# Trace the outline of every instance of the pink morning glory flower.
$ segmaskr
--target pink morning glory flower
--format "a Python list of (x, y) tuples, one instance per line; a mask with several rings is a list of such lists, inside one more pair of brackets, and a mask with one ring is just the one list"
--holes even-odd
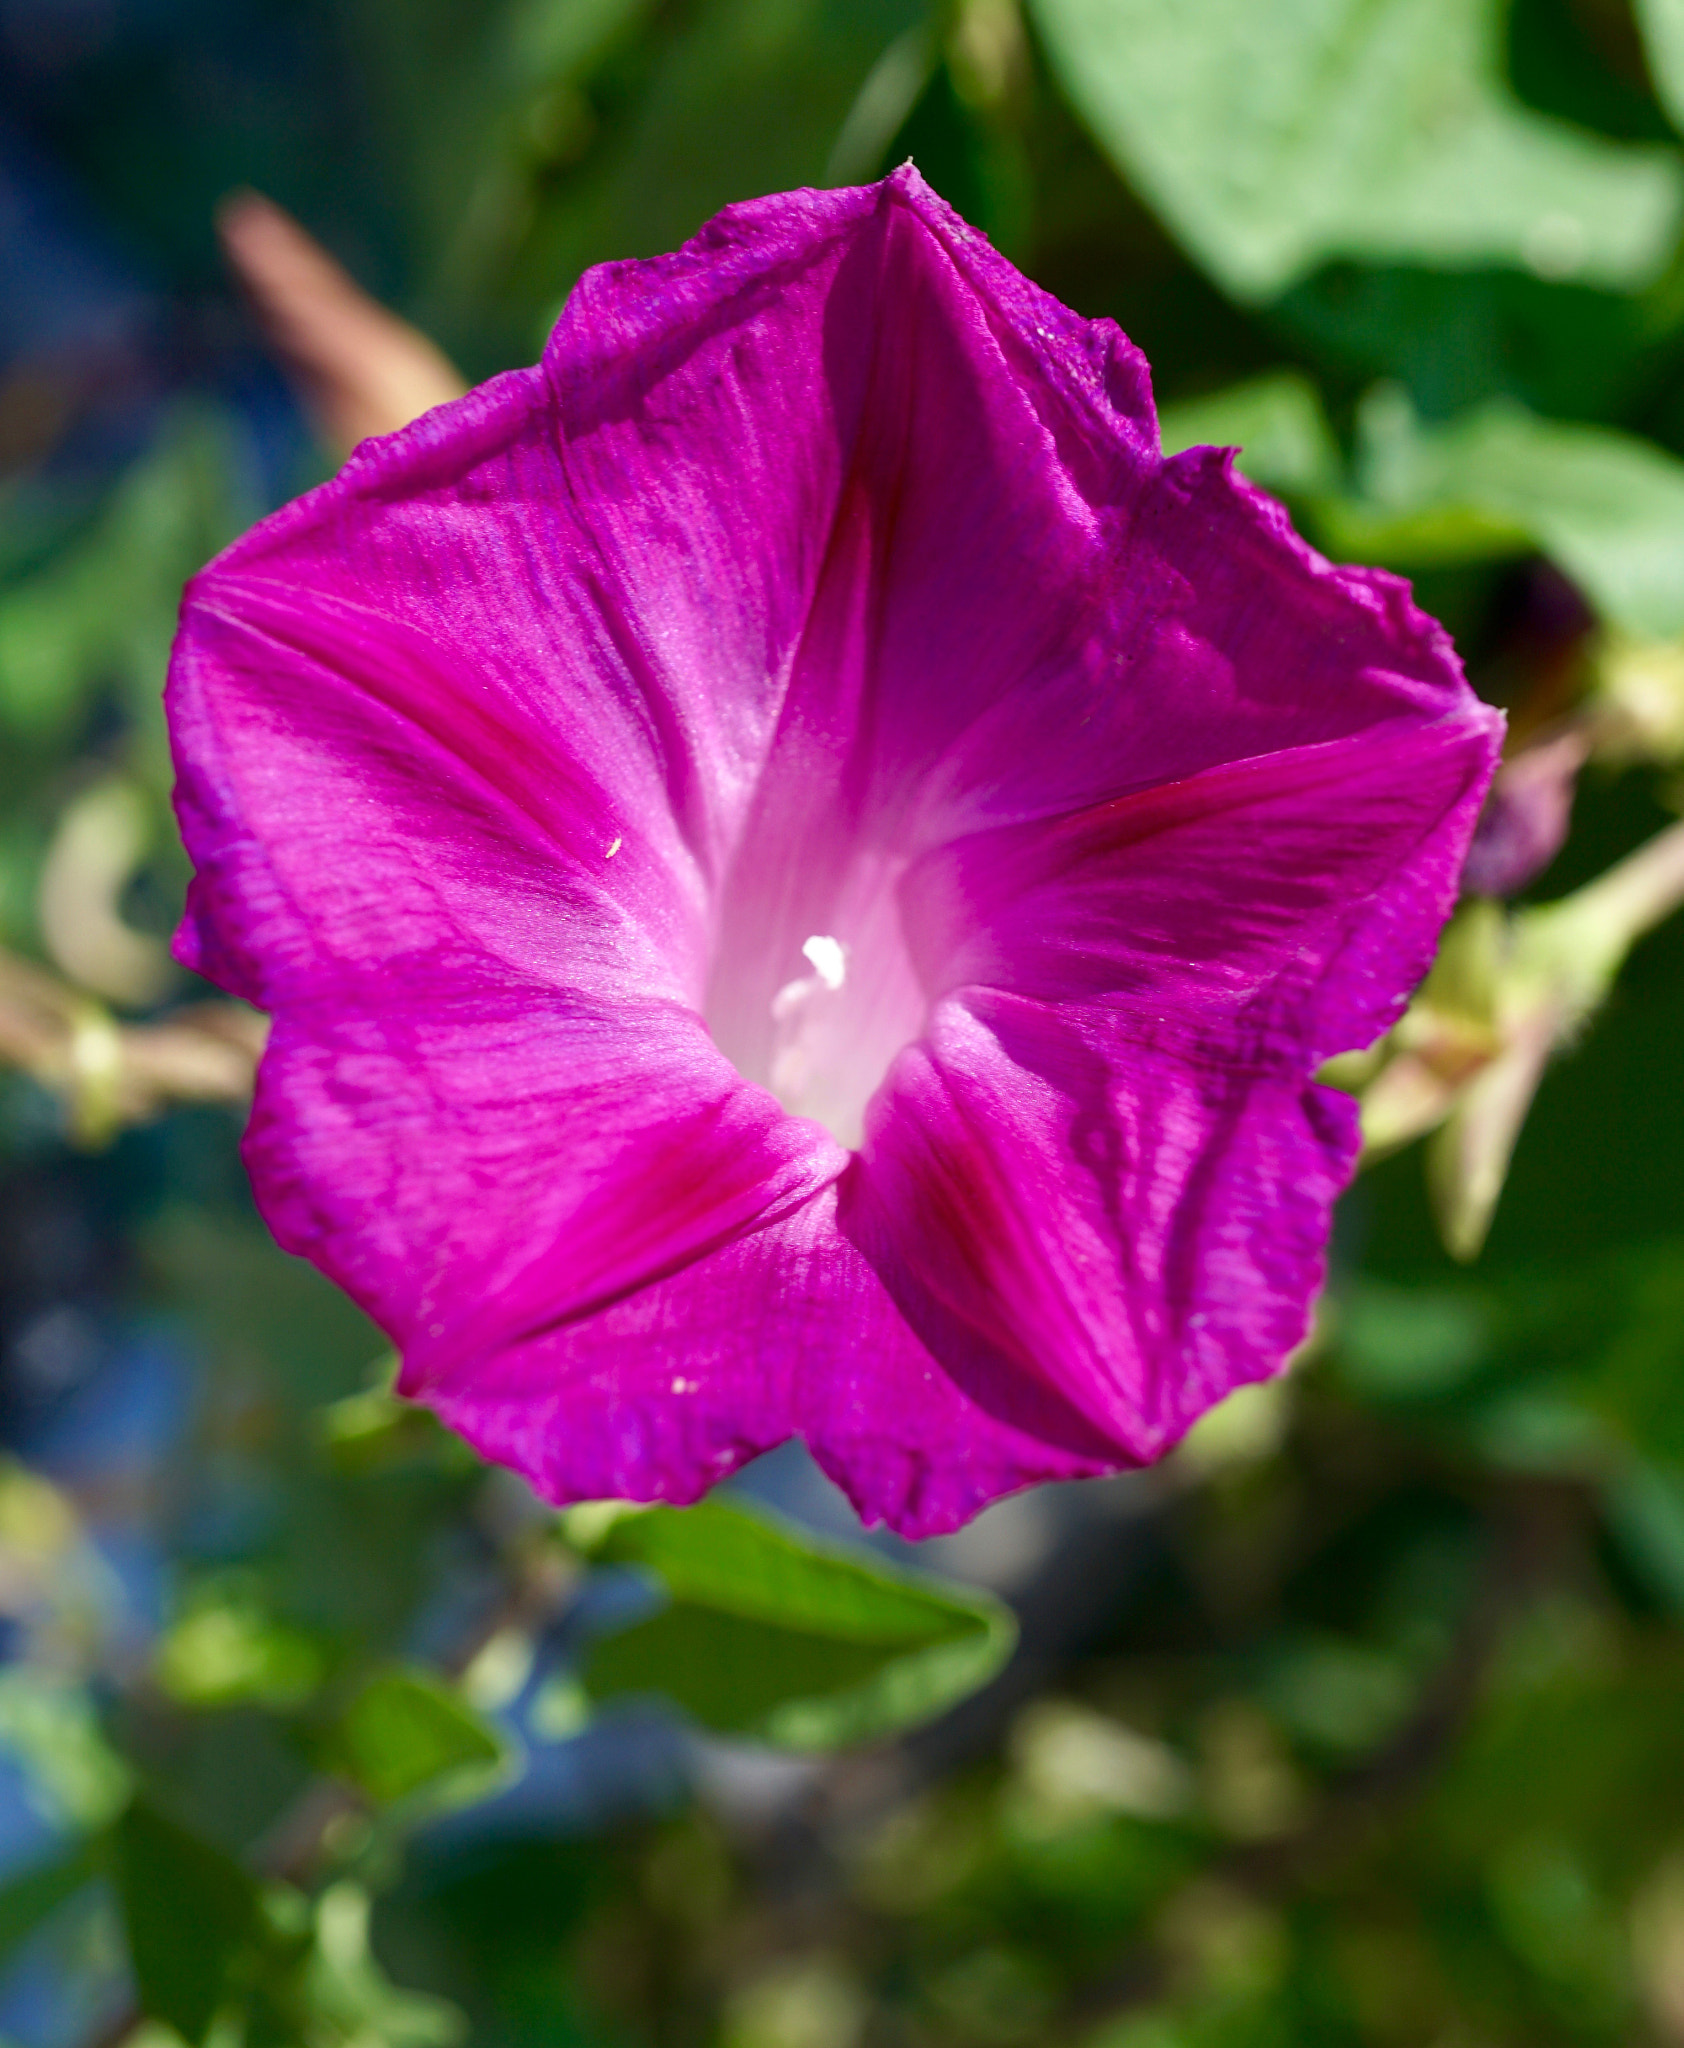
[(361, 1302), (401, 1348), (401, 1387), (550, 1498), (693, 1498), (754, 1454), (798, 1434), (862, 1512), (915, 1536), (950, 1529), (1007, 1489), (1151, 1461), (1232, 1387), (1274, 1372), (1302, 1334), (1357, 1141), (1353, 1106), (1311, 1079), (1321, 1062), (1386, 1030), (1430, 958), (1495, 756), (1499, 720), (1469, 693), (1446, 639), (1390, 577), (1327, 566), (1214, 449), (1161, 459), (1145, 361), (1112, 324), (1079, 319), (1018, 274), (905, 168), (871, 189), (789, 194), (728, 209), (677, 255), (596, 269), (577, 285), (543, 358), (361, 449), (333, 481), (257, 526), (190, 586), (168, 692), (193, 881), (179, 957), (274, 1016), (245, 1155), (271, 1228)]

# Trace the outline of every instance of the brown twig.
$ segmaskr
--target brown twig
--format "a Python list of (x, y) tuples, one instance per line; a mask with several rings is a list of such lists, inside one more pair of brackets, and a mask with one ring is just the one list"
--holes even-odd
[(343, 454), (365, 438), (391, 433), (433, 407), (462, 395), (467, 387), (458, 370), (432, 341), (373, 299), (292, 217), (262, 195), (244, 190), (225, 200), (217, 216), (220, 239), (271, 346), (296, 382), (326, 441)]
[(175, 1102), (242, 1102), (248, 1097), (267, 1030), (266, 1020), (242, 1004), (213, 1001), (191, 1005), (144, 1024), (120, 1024), (98, 999), (13, 954), (0, 951), (0, 1063), (23, 1070), (67, 1101), (77, 1140), (95, 1146), (109, 1141), (123, 1125), (146, 1120)]

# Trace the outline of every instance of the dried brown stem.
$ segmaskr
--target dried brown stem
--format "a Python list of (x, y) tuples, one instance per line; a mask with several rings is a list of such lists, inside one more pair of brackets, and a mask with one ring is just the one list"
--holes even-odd
[(270, 342), (298, 386), (325, 440), (342, 454), (367, 437), (391, 433), (433, 407), (462, 395), (467, 385), (443, 352), (427, 337), (374, 300), (290, 215), (261, 195), (249, 191), (233, 194), (221, 207), (217, 221), (223, 247)]
[(0, 950), (0, 1063), (21, 1069), (67, 1100), (77, 1138), (87, 1144), (105, 1143), (125, 1124), (144, 1120), (177, 1102), (241, 1102), (249, 1096), (267, 1028), (264, 1018), (239, 1003), (213, 1001), (189, 1006), (145, 1024), (120, 1024), (97, 999), (18, 956)]

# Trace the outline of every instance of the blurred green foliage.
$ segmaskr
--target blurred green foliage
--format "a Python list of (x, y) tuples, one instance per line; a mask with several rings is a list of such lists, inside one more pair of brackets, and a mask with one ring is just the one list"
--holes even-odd
[[(24, 78), (32, 145), (149, 293), (155, 316), (124, 367), (54, 340), (0, 368), (0, 934), (0, 1417), (0, 1754), (19, 1818), (0, 1822), (0, 2026), (20, 2041), (622, 2048), (1387, 2048), (1684, 2043), (1684, 935), (1660, 896), (1618, 926), (1598, 880), (1676, 824), (1684, 746), (1684, 15), (1673, 0), (1296, 0), (1270, 8), (1200, 0), (245, 0), (221, 12), (181, 3), (80, 11), (76, 34), (30, 42), (0, 14), (0, 90)], [(122, 1067), (205, 995), (180, 977), (144, 1004), (88, 935), (154, 942), (180, 904), (157, 691), (181, 580), (267, 504), (323, 474), (216, 268), (213, 206), (241, 182), (268, 190), (476, 377), (529, 358), (585, 265), (674, 246), (728, 201), (800, 183), (865, 179), (906, 156), (1035, 278), (1087, 314), (1115, 316), (1151, 355), (1168, 449), (1222, 443), (1328, 553), (1409, 572), (1524, 749), (1566, 736), (1571, 833), (1509, 906), (1469, 905), (1435, 984), (1352, 1087), (1387, 1087), (1434, 1146), (1436, 1211), (1417, 1147), (1380, 1159), (1344, 1203), (1318, 1332), (1285, 1381), (1235, 1397), (1156, 1476), (1007, 1507), (922, 1561), (815, 1538), (741, 1503), (555, 1517), (391, 1395), (376, 1333), (260, 1231), (237, 1165), (238, 1108), (121, 1093)]]
[(797, 1749), (827, 1749), (869, 1740), (930, 1718), (997, 1675), (1017, 1637), (1009, 1612), (987, 1597), (893, 1571), (862, 1556), (816, 1547), (811, 1537), (716, 1499), (691, 1508), (618, 1511), (593, 1504), (569, 1512), (565, 1525), (572, 1540), (598, 1562), (636, 1565), (653, 1574), (669, 1598), (656, 1613), (596, 1647), (585, 1670), (586, 1687), (597, 1698), (640, 1691), (663, 1693), (711, 1730), (758, 1735)]
[(1036, 0), (1051, 56), (1098, 137), (1212, 274), (1243, 299), (1271, 299), (1332, 256), (1469, 266), (1502, 262), (1547, 277), (1625, 288), (1650, 282), (1665, 264), (1678, 228), (1679, 163), (1669, 152), (1577, 132), (1521, 104), (1507, 88), (1501, 61), (1502, 12), (1495, 0), (1292, 0), (1263, 12), (1238, 0), (1198, 0), (1171, 13), (1142, 0)]

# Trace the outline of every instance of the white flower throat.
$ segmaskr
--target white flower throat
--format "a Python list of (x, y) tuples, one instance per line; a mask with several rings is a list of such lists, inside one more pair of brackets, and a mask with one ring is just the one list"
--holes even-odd
[(887, 896), (846, 939), (830, 933), (812, 933), (799, 949), (812, 971), (783, 982), (770, 999), (772, 1034), (765, 1083), (791, 1113), (810, 1117), (826, 1126), (841, 1143), (853, 1149), (862, 1141), (866, 1107), (896, 1054), (921, 1031), (928, 1001), (907, 957), (892, 896)]
[(759, 862), (739, 872), (711, 963), (704, 1013), (716, 1042), (746, 1080), (770, 1090), (790, 1113), (818, 1121), (851, 1150), (863, 1141), (866, 1108), (898, 1053), (924, 1030), (930, 997), (913, 966), (902, 925), (898, 888), (906, 863), (899, 856), (855, 856), (836, 888), (808, 888), (798, 863)]

